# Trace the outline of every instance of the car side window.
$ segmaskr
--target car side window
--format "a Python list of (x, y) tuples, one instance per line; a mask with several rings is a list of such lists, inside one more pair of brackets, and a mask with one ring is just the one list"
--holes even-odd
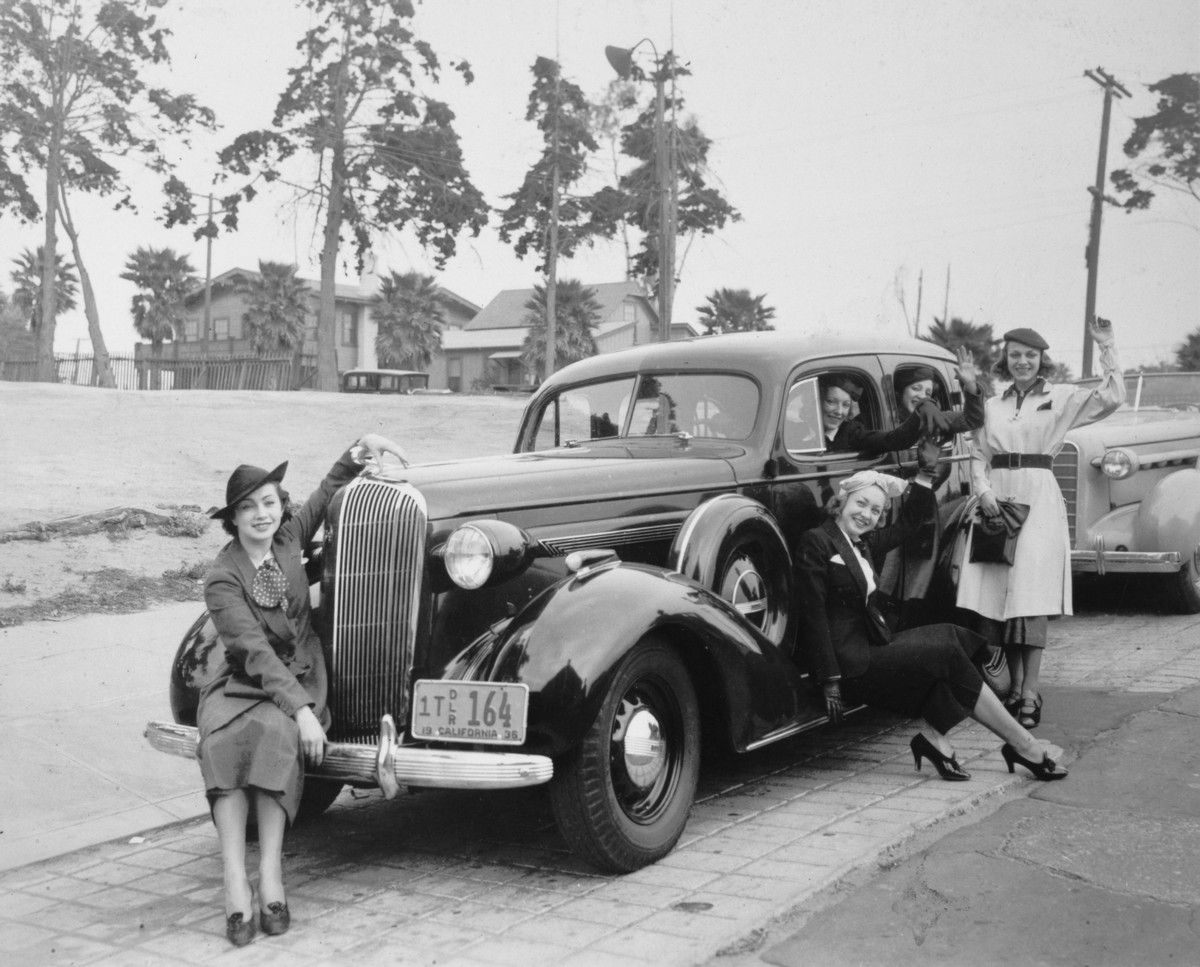
[(785, 449), (793, 453), (818, 453), (823, 451), (824, 443), (821, 428), (821, 412), (817, 377), (810, 377), (794, 384), (789, 390), (785, 407), (784, 434)]

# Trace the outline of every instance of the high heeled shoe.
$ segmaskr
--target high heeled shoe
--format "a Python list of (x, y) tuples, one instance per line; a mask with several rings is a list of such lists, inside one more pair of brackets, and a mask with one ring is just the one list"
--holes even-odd
[(1010, 773), (1014, 773), (1014, 763), (1019, 763), (1031, 772), (1036, 779), (1043, 781), (1059, 780), (1065, 778), (1068, 774), (1067, 770), (1058, 766), (1056, 762), (1045, 752), (1040, 762), (1033, 762), (1020, 755), (1012, 745), (1005, 743), (1002, 747), (1001, 752)]
[(260, 908), (260, 916), (262, 931), (267, 935), (276, 936), (287, 932), (290, 926), (290, 912), (286, 902), (277, 901), (267, 904), (266, 908)]
[(1020, 725), (1027, 729), (1033, 728), (1040, 724), (1042, 705), (1042, 698), (1039, 693), (1034, 700), (1022, 699), (1019, 705), (1016, 717)]
[(226, 917), (226, 937), (234, 947), (244, 947), (252, 941), (256, 932), (256, 922), (253, 916), (247, 918), (240, 910)]
[(920, 771), (922, 757), (926, 758), (936, 769), (941, 779), (949, 781), (964, 781), (970, 779), (970, 774), (959, 765), (954, 755), (945, 756), (928, 740), (924, 734), (919, 733), (910, 740), (910, 746), (917, 771)]

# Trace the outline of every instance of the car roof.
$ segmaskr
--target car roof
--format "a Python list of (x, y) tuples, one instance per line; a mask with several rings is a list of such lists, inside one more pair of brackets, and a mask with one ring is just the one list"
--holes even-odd
[(546, 384), (587, 380), (624, 372), (675, 368), (705, 370), (742, 370), (773, 378), (784, 378), (799, 361), (829, 357), (870, 354), (897, 354), (954, 362), (954, 354), (934, 343), (905, 336), (838, 333), (782, 333), (766, 332), (723, 334), (662, 343), (652, 343), (588, 358), (565, 367), (547, 380)]

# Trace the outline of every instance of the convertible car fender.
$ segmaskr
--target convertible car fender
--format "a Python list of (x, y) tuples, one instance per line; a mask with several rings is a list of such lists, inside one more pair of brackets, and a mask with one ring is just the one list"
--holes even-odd
[(680, 574), (655, 567), (614, 561), (576, 574), (536, 597), (495, 640), (490, 649), (495, 658), (488, 675), (492, 680), (523, 682), (531, 687), (527, 750), (555, 756), (567, 751), (580, 740), (596, 716), (618, 663), (648, 637), (671, 643), (684, 661), (705, 712), (717, 712), (732, 746), (741, 751), (815, 713), (799, 669), (779, 649), (750, 626), (732, 605)]

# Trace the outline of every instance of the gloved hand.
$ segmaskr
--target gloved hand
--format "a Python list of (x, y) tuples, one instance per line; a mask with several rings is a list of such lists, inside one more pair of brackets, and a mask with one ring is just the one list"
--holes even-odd
[(828, 716), (833, 723), (840, 723), (844, 716), (844, 706), (839, 683), (835, 681), (823, 683), (822, 687)]
[(942, 411), (932, 399), (922, 399), (917, 402), (914, 408), (914, 415), (920, 420), (922, 435), (935, 440), (952, 435), (951, 428), (950, 415)]
[(917, 457), (918, 467), (921, 472), (928, 474), (936, 479), (941, 450), (937, 441), (925, 436), (919, 441), (917, 449)]

